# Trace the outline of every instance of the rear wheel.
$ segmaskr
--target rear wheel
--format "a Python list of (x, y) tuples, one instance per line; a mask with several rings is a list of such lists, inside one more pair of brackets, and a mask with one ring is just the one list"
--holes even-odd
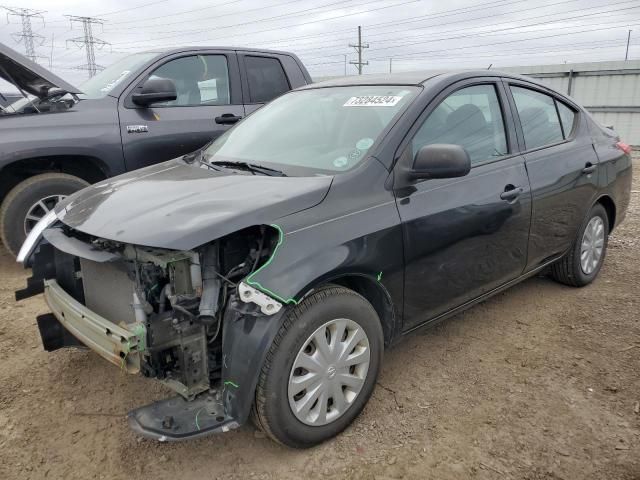
[(591, 283), (600, 271), (605, 258), (608, 241), (609, 223), (607, 212), (601, 204), (596, 204), (590, 211), (582, 225), (572, 248), (566, 255), (552, 266), (551, 271), (552, 277), (559, 282), (572, 286), (580, 287)]
[(72, 193), (89, 185), (86, 181), (71, 175), (60, 173), (46, 173), (29, 178), (20, 183), (9, 192), (2, 203), (0, 210), (0, 232), (4, 246), (15, 256), (18, 252), (27, 235), (30, 231), (41, 218), (54, 208), (57, 203)]
[(374, 388), (383, 354), (383, 335), (379, 319), (371, 304), (358, 294), (345, 288), (332, 286), (315, 291), (289, 312), (269, 351), (261, 372), (256, 392), (253, 416), (255, 424), (276, 441), (295, 448), (310, 447), (336, 435), (348, 426), (362, 410)]

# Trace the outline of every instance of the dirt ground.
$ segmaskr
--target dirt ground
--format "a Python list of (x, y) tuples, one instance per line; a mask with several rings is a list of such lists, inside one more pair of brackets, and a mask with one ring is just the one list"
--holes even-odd
[(126, 411), (164, 396), (165, 392), (152, 381), (124, 374), (91, 352), (68, 350), (46, 354), (41, 347), (34, 316), (47, 310), (41, 296), (15, 304), (12, 292), (23, 287), (27, 274), (5, 253), (0, 253), (0, 479), (216, 479), (371, 478), (468, 479), (640, 479), (640, 160), (636, 159), (631, 208), (624, 224), (613, 233), (605, 265), (594, 285), (581, 289), (568, 288), (544, 278), (533, 278), (432, 329), (417, 333), (386, 354), (380, 381), (364, 413), (340, 437), (311, 450), (297, 451), (278, 446), (249, 425), (222, 435), (176, 444), (162, 444), (136, 437), (126, 425)]

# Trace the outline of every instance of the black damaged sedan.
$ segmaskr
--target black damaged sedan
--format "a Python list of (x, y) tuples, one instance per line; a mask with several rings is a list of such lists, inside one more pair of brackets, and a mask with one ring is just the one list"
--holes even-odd
[(592, 283), (604, 262), (609, 234), (623, 220), (630, 196), (631, 168), (630, 148), (571, 99), (525, 77), (484, 71), (440, 74), (424, 78), (405, 76), (368, 76), (316, 84), (286, 94), (257, 111), (203, 149), (185, 157), (109, 179), (70, 196), (32, 230), (18, 258), (34, 270), (26, 288), (16, 293), (18, 299), (43, 292), (52, 313), (37, 318), (45, 350), (84, 345), (125, 371), (156, 379), (175, 391), (177, 396), (130, 411), (129, 424), (140, 434), (163, 441), (189, 438), (236, 428), (250, 419), (276, 441), (294, 447), (309, 447), (340, 433), (360, 413), (374, 389), (385, 349), (407, 332), (439, 321), (543, 270), (562, 283), (578, 287)]

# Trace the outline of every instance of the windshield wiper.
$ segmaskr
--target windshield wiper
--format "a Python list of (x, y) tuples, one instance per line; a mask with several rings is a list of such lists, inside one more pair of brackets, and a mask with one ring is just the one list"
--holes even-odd
[(215, 166), (243, 169), (249, 171), (256, 173), (259, 173), (270, 176), (280, 176), (282, 177), (287, 176), (285, 173), (279, 170), (255, 164), (246, 162), (224, 161), (210, 161), (201, 159), (204, 163)]

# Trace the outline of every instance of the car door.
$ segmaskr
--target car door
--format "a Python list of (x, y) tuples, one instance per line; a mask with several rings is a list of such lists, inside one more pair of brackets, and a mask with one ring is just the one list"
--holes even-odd
[(395, 194), (403, 230), (405, 265), (405, 304), (404, 329), (409, 329), (434, 318), (519, 276), (525, 267), (531, 209), (530, 190), (523, 158), (518, 154), (513, 123), (501, 82), (494, 78), (471, 80), (455, 84), (438, 96), (412, 129), (410, 140), (395, 168), (408, 168), (420, 147), (434, 143), (461, 144), (469, 153), (472, 165), (470, 173), (465, 177), (449, 179), (432, 179), (409, 185), (396, 185)]
[[(244, 116), (239, 68), (235, 53), (227, 51), (208, 51), (204, 53), (187, 53), (170, 56), (157, 62), (135, 81), (130, 89), (121, 96), (120, 125), (124, 156), (127, 168), (131, 170), (177, 157), (196, 150), (220, 135), (233, 125), (226, 120), (221, 120), (222, 116), (240, 118)], [(150, 77), (169, 78), (176, 84), (177, 100), (155, 104), (148, 107), (137, 106), (131, 100), (131, 96)]]
[(568, 101), (547, 90), (525, 82), (508, 79), (505, 84), (516, 123), (516, 127), (531, 184), (533, 205), (531, 230), (528, 251), (528, 271), (563, 253), (571, 247), (580, 226), (592, 204), (598, 188), (598, 158), (594, 150), (586, 120), (579, 110)]
[[(254, 53), (239, 53), (238, 55), (243, 74), (242, 77), (245, 108), (248, 114), (256, 110), (266, 103), (288, 91), (294, 88), (292, 84), (300, 83), (297, 78), (290, 79), (287, 75), (280, 56)], [(293, 70), (289, 68), (289, 73)]]

